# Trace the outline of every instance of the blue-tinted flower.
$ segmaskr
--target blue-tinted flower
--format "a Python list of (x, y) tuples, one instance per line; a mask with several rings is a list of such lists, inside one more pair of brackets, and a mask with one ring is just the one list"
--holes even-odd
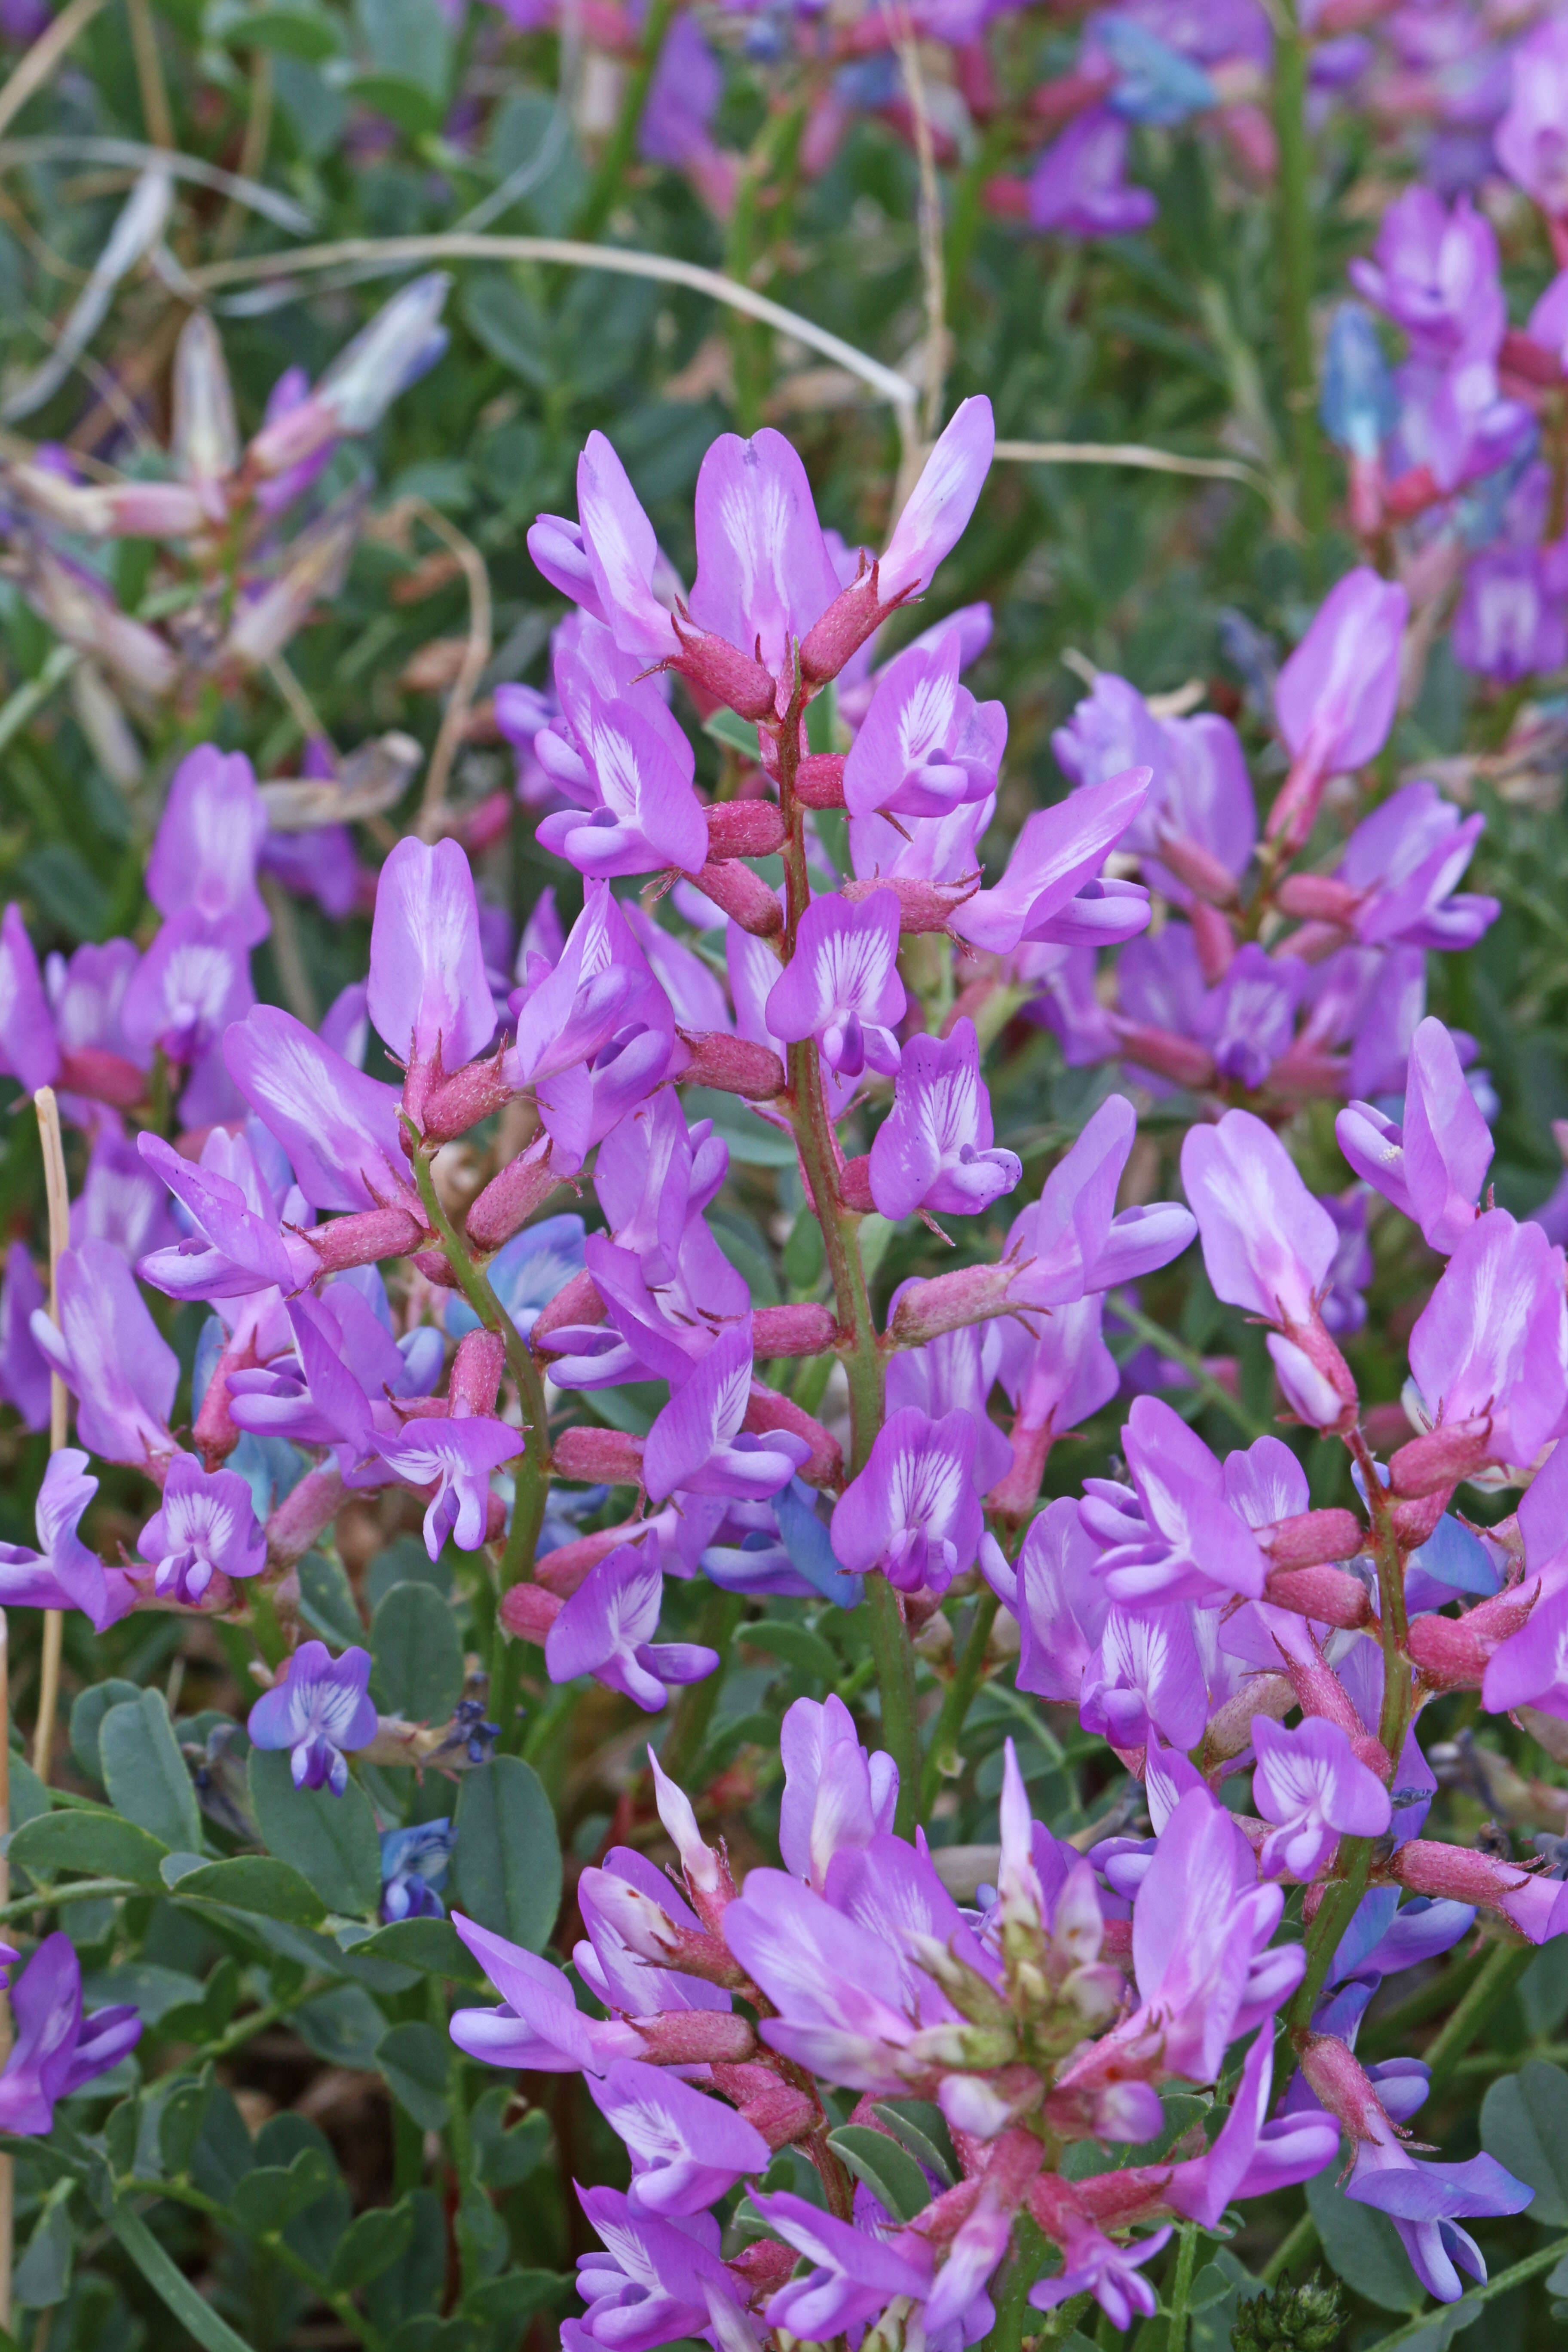
[(371, 1654), (356, 1644), (334, 1662), (323, 1643), (312, 1640), (300, 1645), (289, 1661), (285, 1675), (251, 1709), (247, 1727), (252, 1745), (264, 1749), (289, 1748), (294, 1784), (300, 1789), (328, 1787), (341, 1796), (349, 1779), (344, 1750), (364, 1747), (374, 1738), (379, 1717), (367, 1691)]
[(408, 1918), (445, 1916), (445, 1907), (437, 1889), (445, 1881), (456, 1837), (449, 1819), (444, 1818), (381, 1833), (382, 1889), (381, 1917), (388, 1923)]

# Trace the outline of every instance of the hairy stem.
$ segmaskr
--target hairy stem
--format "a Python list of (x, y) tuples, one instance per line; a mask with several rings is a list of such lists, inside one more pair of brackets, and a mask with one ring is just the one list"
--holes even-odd
[(1190, 2297), (1195, 2262), (1198, 2232), (1196, 2222), (1180, 2224), (1178, 2231), (1178, 2250), (1170, 2296), (1166, 2352), (1185, 2352)]

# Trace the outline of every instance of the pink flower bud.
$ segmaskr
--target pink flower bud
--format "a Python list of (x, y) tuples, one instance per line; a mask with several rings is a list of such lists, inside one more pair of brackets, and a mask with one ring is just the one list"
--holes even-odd
[(466, 1231), (470, 1246), (486, 1255), (498, 1249), (522, 1227), (561, 1181), (550, 1171), (551, 1139), (542, 1133), (498, 1173), (477, 1197), (467, 1213)]
[(633, 1519), (595, 1532), (553, 1549), (538, 1561), (534, 1571), (539, 1581), (564, 1601), (581, 1587), (592, 1568), (620, 1544), (636, 1538), (644, 1532), (641, 1523)]
[(695, 887), (746, 930), (763, 939), (783, 931), (784, 913), (775, 892), (752, 868), (738, 860), (726, 858), (710, 862), (689, 878)]
[(538, 1583), (521, 1582), (510, 1587), (500, 1599), (498, 1614), (507, 1633), (542, 1646), (563, 1605), (561, 1597)]
[(544, 1338), (558, 1329), (586, 1324), (600, 1324), (605, 1320), (606, 1309), (591, 1274), (585, 1269), (571, 1277), (562, 1290), (541, 1310), (531, 1329), (531, 1342), (537, 1348)]
[(452, 1290), (459, 1288), (458, 1278), (441, 1248), (420, 1250), (412, 1254), (412, 1263), (419, 1273), (434, 1286)]
[(1237, 884), (1235, 873), (1212, 851), (1180, 832), (1161, 831), (1157, 857), (1202, 899), (1217, 908), (1229, 905), (1237, 898)]
[(641, 1486), (643, 1440), (616, 1431), (578, 1426), (563, 1431), (552, 1446), (553, 1465), (558, 1475), (574, 1483)]
[(1300, 919), (1320, 920), (1348, 929), (1363, 895), (1334, 877), (1302, 874), (1287, 877), (1277, 893), (1277, 902), (1285, 913)]
[(1383, 2138), (1390, 2123), (1373, 2083), (1345, 2042), (1331, 2035), (1308, 2034), (1298, 2044), (1301, 2071), (1321, 2105), (1338, 2118), (1353, 2139)]
[(1317, 1622), (1352, 1631), (1371, 1622), (1372, 1612), (1368, 1591), (1357, 1578), (1340, 1568), (1322, 1566), (1272, 1570), (1266, 1581), (1265, 1597), (1268, 1601)]
[(389, 1257), (406, 1255), (427, 1233), (422, 1217), (396, 1206), (361, 1212), (335, 1218), (327, 1223), (305, 1230), (300, 1236), (316, 1252), (322, 1273), (376, 1264)]
[(1479, 1415), (1435, 1428), (1397, 1449), (1389, 1465), (1394, 1493), (1402, 1496), (1420, 1497), (1440, 1490), (1447, 1491), (1487, 1461), (1490, 1424), (1489, 1416)]
[(121, 1055), (100, 1046), (86, 1045), (61, 1051), (59, 1069), (55, 1083), (58, 1092), (83, 1095), (106, 1103), (122, 1111), (133, 1108), (144, 1098), (148, 1075)]
[[(758, 2045), (750, 2021), (740, 2014), (722, 2011), (672, 2009), (637, 2021), (636, 2029), (644, 2042), (647, 2060), (654, 2064), (688, 2065), (719, 2063), (742, 2063), (752, 2057)], [(800, 2093), (785, 2095), (799, 2101)]]
[(838, 1335), (836, 1318), (827, 1307), (815, 1301), (754, 1309), (752, 1320), (753, 1349), (759, 1362), (773, 1357), (798, 1357), (823, 1354), (833, 1347)]
[(809, 630), (800, 646), (801, 675), (810, 685), (820, 685), (837, 677), (848, 660), (875, 632), (886, 615), (879, 594), (879, 566), (874, 563), (834, 600)]
[[(499, 1053), (490, 1060), (472, 1062), (433, 1086), (427, 1083), (429, 1073), (417, 1064), (409, 1069), (405, 1105), (417, 1119), (426, 1143), (448, 1139), (463, 1134), (480, 1120), (500, 1110), (517, 1093), (502, 1075), (503, 1056)], [(422, 1076), (426, 1079), (417, 1104), (409, 1098), (409, 1092)]]
[(247, 1339), (236, 1346), (232, 1340), (226, 1344), (201, 1402), (191, 1434), (209, 1473), (216, 1469), (239, 1443), (242, 1433), (230, 1416), (227, 1381), (229, 1373), (252, 1367), (258, 1361), (253, 1339)]
[(1216, 1074), (1213, 1057), (1204, 1046), (1178, 1034), (1152, 1024), (1131, 1022), (1113, 1013), (1108, 1016), (1125, 1058), (1195, 1092), (1214, 1085)]
[(681, 1075), (685, 1082), (737, 1095), (752, 1101), (769, 1101), (784, 1092), (788, 1081), (783, 1063), (769, 1048), (725, 1032), (702, 1033), (680, 1030), (679, 1034), (691, 1055), (690, 1066)]
[(448, 1396), (452, 1411), (488, 1415), (493, 1414), (505, 1365), (505, 1346), (500, 1335), (483, 1329), (465, 1333), (458, 1344), (449, 1381)]
[(774, 687), (773, 677), (761, 665), (720, 636), (697, 629), (679, 614), (671, 621), (682, 652), (669, 663), (700, 688), (731, 708), (741, 717), (756, 722), (774, 715)]
[(852, 904), (860, 903), (877, 892), (892, 890), (899, 901), (900, 936), (947, 931), (952, 916), (979, 888), (977, 877), (954, 884), (939, 884), (910, 877), (878, 877), (844, 883), (840, 895)]
[(806, 806), (824, 809), (839, 808), (845, 805), (844, 782), (845, 756), (836, 754), (812, 754), (804, 759), (797, 768), (794, 787), (795, 796)]
[(1230, 919), (1219, 908), (1195, 898), (1191, 908), (1191, 922), (1200, 965), (1205, 981), (1213, 987), (1225, 978), (1235, 958), (1237, 944)]
[(1435, 1613), (1424, 1613), (1412, 1620), (1405, 1645), (1406, 1653), (1428, 1686), (1441, 1691), (1480, 1685), (1492, 1654), (1524, 1625), (1539, 1596), (1539, 1585), (1532, 1585), (1526, 1591), (1510, 1590), (1483, 1601), (1457, 1622)]
[(1396, 1848), (1385, 1866), (1387, 1874), (1414, 1893), (1454, 1899), (1501, 1913), (1532, 1943), (1541, 1943), (1568, 1923), (1555, 1915), (1568, 1911), (1568, 1887), (1484, 1853), (1436, 1841), (1412, 1839)]
[(842, 1453), (837, 1441), (825, 1427), (794, 1402), (759, 1381), (753, 1381), (742, 1424), (746, 1432), (761, 1435), (774, 1431), (786, 1431), (803, 1439), (812, 1449), (809, 1458), (801, 1465), (799, 1475), (810, 1485), (820, 1486), (837, 1483), (843, 1473)]
[(1304, 1512), (1255, 1530), (1258, 1542), (1275, 1566), (1287, 1569), (1308, 1568), (1351, 1559), (1367, 1547), (1367, 1533), (1359, 1519), (1349, 1510), (1335, 1508)]
[(977, 1265), (907, 1286), (889, 1325), (889, 1337), (894, 1347), (916, 1347), (944, 1333), (1001, 1313), (1017, 1266), (1005, 1263), (992, 1265)]
[(779, 852), (786, 835), (782, 813), (774, 803), (764, 800), (735, 800), (716, 804), (706, 810), (710, 861), (743, 857), (760, 857)]
[(801, 2090), (777, 2080), (741, 2105), (739, 2112), (757, 2131), (773, 2150), (809, 2136), (820, 2124), (820, 2112), (816, 2102)]

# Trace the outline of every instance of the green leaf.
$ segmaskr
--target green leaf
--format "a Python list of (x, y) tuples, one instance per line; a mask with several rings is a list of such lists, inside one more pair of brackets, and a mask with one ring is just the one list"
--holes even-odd
[(1537, 2192), (1528, 2213), (1531, 2221), (1554, 2228), (1568, 2223), (1568, 2075), (1562, 2068), (1541, 2060), (1530, 2060), (1517, 2075), (1505, 2076), (1489, 2086), (1480, 2109), (1480, 2137), (1483, 2149)]
[(453, 45), (451, 31), (437, 0), (357, 0), (356, 16), (375, 66), (384, 74), (404, 78), (429, 92), (438, 107), (443, 104), (450, 85)]
[(73, 1757), (86, 1778), (98, 1786), (103, 1786), (103, 1773), (100, 1751), (100, 1732), (103, 1719), (110, 1708), (122, 1702), (138, 1702), (142, 1695), (141, 1685), (117, 1676), (81, 1690), (72, 1706), (69, 1720), (69, 1739)]
[(875, 2116), (921, 2165), (937, 2173), (945, 2186), (954, 2186), (962, 2174), (945, 2117), (935, 2102), (911, 2099), (880, 2101), (872, 2107)]
[(291, 2022), (308, 2047), (327, 2063), (353, 2070), (367, 2070), (374, 2065), (377, 2047), (385, 2032), (385, 2018), (365, 1988), (351, 1983), (337, 1986), (307, 2002), (295, 2011)]
[(702, 731), (726, 748), (741, 754), (754, 764), (759, 761), (759, 738), (756, 724), (744, 720), (726, 707), (713, 711), (703, 722)]
[(107, 1710), (100, 1727), (99, 1745), (104, 1780), (111, 1803), (128, 1819), (161, 1840), (167, 1849), (199, 1851), (204, 1841), (200, 1811), (189, 1771), (178, 1746), (162, 1691), (142, 1689), (135, 1701), (126, 1701)]
[(486, 2188), (503, 2189), (518, 2185), (536, 2169), (548, 2154), (553, 2138), (550, 2118), (541, 2108), (531, 2109), (509, 2131), (504, 2120), (515, 2099), (510, 2084), (500, 2084), (485, 2093), (471, 2110), (470, 2119), (477, 2178)]
[(279, 2231), (285, 2223), (322, 2197), (332, 2185), (333, 2174), (330, 2160), (316, 2147), (304, 2147), (286, 2165), (258, 2165), (246, 2173), (235, 2189), (230, 2206), (238, 2225), (247, 2235), (259, 2236)]
[(421, 1538), (411, 1535), (396, 1538), (373, 1559), (363, 1580), (366, 1602), (373, 1615), (387, 1593), (398, 1583), (409, 1581), (428, 1585), (443, 1599), (451, 1596), (454, 1580), (445, 1554), (432, 1562)]
[(206, 2352), (250, 2352), (244, 2340), (230, 2328), (191, 2284), (142, 2220), (127, 2206), (120, 2205), (109, 2216), (111, 2231), (145, 2280), (184, 2328)]
[(68, 2207), (76, 2184), (68, 2179), (56, 2183), (47, 2194), (39, 2219), (15, 2271), (12, 2283), (16, 2303), (26, 2309), (45, 2309), (62, 2304), (70, 2289), (75, 2237)]
[(314, 64), (341, 52), (342, 43), (338, 28), (327, 14), (296, 5), (245, 9), (217, 19), (217, 11), (208, 11), (207, 26), (209, 36), (234, 48), (254, 48)]
[(444, 99), (422, 85), (399, 75), (380, 72), (351, 73), (332, 84), (346, 96), (382, 115), (415, 139), (432, 136), (440, 129), (447, 110)]
[(136, 1961), (86, 1976), (82, 1987), (84, 2005), (89, 2010), (124, 2003), (134, 2005), (147, 2026), (156, 2025), (167, 2013), (202, 2006), (205, 1990), (203, 1983), (186, 1972), (153, 1963)]
[(372, 2209), (359, 2215), (342, 2237), (332, 2258), (327, 2284), (335, 2291), (348, 2291), (363, 2286), (402, 2259), (414, 2239), (415, 2214), (411, 2197), (406, 2199), (391, 2209)]
[(256, 2161), (250, 2135), (233, 2095), (220, 2084), (213, 2089), (191, 2158), (191, 2173), (197, 2189), (219, 2204), (230, 2205), (237, 2182), (247, 2175)]
[(1531, 2039), (1551, 2040), (1568, 2017), (1568, 1937), (1554, 1936), (1538, 1951), (1521, 1980), (1517, 1990)]
[(176, 1885), (179, 1898), (196, 1898), (306, 1927), (319, 1926), (324, 1916), (324, 1904), (314, 1889), (293, 1865), (271, 1856), (247, 1855), (202, 1865), (183, 1874)]
[(340, 1559), (315, 1549), (302, 1558), (298, 1570), (300, 1591), (300, 1612), (311, 1628), (340, 1650), (363, 1643), (364, 1628), (348, 1578)]
[(547, 324), (511, 278), (498, 269), (472, 274), (464, 288), (460, 306), (466, 325), (493, 359), (538, 390), (550, 390), (556, 373), (549, 358)]
[(160, 1893), (163, 1890), (158, 1865), (168, 1848), (146, 1830), (109, 1813), (72, 1810), (41, 1815), (13, 1833), (9, 1852), (11, 1861), (36, 1880), (46, 1880), (63, 1871), (85, 1875), (121, 1877)]
[(383, 1710), (416, 1723), (447, 1723), (462, 1692), (464, 1675), (462, 1646), (452, 1609), (426, 1584), (406, 1581), (395, 1584), (376, 1608), (369, 1639), (374, 1663), (371, 1690)]
[(895, 2221), (909, 2222), (930, 2203), (932, 2193), (917, 2160), (891, 2137), (869, 2126), (849, 2125), (829, 2132), (827, 2140), (854, 2175), (868, 2189)]
[(754, 1647), (832, 1686), (844, 1672), (843, 1664), (825, 1639), (805, 1625), (788, 1622), (763, 1620), (744, 1626), (740, 1638), (749, 1647)]
[(475, 1983), (482, 1981), (482, 1974), (447, 1919), (414, 1918), (390, 1923), (351, 1948), (356, 1955), (381, 1958), (447, 1979), (456, 1978)]
[(1379, 2308), (1413, 2315), (1426, 2301), (1425, 2290), (1415, 2273), (1392, 2219), (1375, 2209), (1350, 2200), (1334, 2185), (1332, 2166), (1307, 2183), (1306, 2198), (1330, 2265), (1356, 2293)]
[(331, 1911), (363, 1916), (378, 1908), (381, 1893), (380, 1848), (372, 1809), (363, 1789), (351, 1778), (341, 1798), (322, 1790), (295, 1789), (288, 1752), (254, 1750), (249, 1759), (248, 1779), (251, 1801), (263, 1841), (270, 1853), (291, 1864), (309, 1882)]
[(502, 1755), (464, 1775), (455, 1817), (456, 1842), (451, 1869), (456, 1906), (487, 1927), (533, 1952), (542, 1951), (559, 1912), (563, 1881), (561, 1852), (552, 1811), (539, 1777), (522, 1760)]
[(689, 1119), (711, 1118), (715, 1133), (727, 1146), (731, 1162), (740, 1165), (779, 1168), (797, 1166), (796, 1150), (790, 1135), (746, 1110), (737, 1097), (715, 1089), (694, 1087), (683, 1089), (683, 1101)]
[(163, 2167), (171, 2177), (181, 2178), (190, 2169), (214, 2094), (213, 2068), (209, 2063), (200, 2075), (176, 2083), (164, 2099), (159, 2119), (159, 2152)]
[(509, 2270), (505, 2274), (482, 2283), (465, 2296), (462, 2309), (484, 2324), (518, 2328), (534, 2313), (574, 2290), (575, 2282), (571, 2276), (542, 2269)]
[(375, 2326), (387, 2335), (415, 2315), (429, 2310), (441, 2299), (446, 2286), (447, 2258), (447, 2231), (440, 2202), (431, 2191), (421, 2189), (404, 2200), (411, 2214), (410, 2240), (400, 2255), (366, 2285), (366, 2308)]
[(416, 2123), (426, 2130), (441, 2130), (448, 2121), (449, 2105), (447, 2089), (451, 2045), (446, 2037), (426, 2022), (406, 2022), (395, 2026), (383, 2035), (375, 2049), (374, 2063), (384, 2076), (395, 2098)]

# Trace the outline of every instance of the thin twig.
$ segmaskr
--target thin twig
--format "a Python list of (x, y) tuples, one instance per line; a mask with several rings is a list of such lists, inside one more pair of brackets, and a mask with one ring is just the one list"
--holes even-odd
[[(926, 324), (921, 419), (922, 441), (928, 446), (934, 440), (940, 425), (946, 370), (945, 272), (942, 202), (924, 78), (918, 43), (906, 0), (896, 0), (893, 16), (897, 50), (912, 116), (919, 178), (918, 226)], [(916, 471), (915, 452), (906, 454), (906, 466)]]
[[(69, 1201), (58, 1101), (51, 1087), (39, 1087), (34, 1097), (44, 1161), (49, 1237), (49, 1315), (58, 1329), (58, 1271), (59, 1259), (68, 1243)], [(44, 1612), (41, 1681), (32, 1763), (38, 1779), (47, 1785), (49, 1780), (55, 1716), (58, 1705), (64, 1612), (49, 1609)], [(58, 1453), (67, 1443), (68, 1407), (67, 1389), (58, 1370), (50, 1370), (50, 1454)]]
[(1284, 535), (1300, 541), (1302, 530), (1282, 493), (1260, 470), (1239, 459), (1183, 456), (1142, 444), (1003, 441), (995, 443), (994, 457), (1003, 462), (1083, 465), (1101, 464), (1196, 478), (1232, 480), (1252, 489), (1268, 501)]
[(469, 627), (463, 660), (450, 692), (428, 769), (421, 803), (420, 832), (427, 841), (439, 833), (452, 763), (492, 647), (492, 602), (488, 572), (480, 552), (468, 538), (423, 499), (410, 500), (411, 509), (461, 565), (469, 593)]
[[(239, 159), (240, 180), (254, 184), (265, 162), (273, 120), (274, 89), (271, 57), (264, 47), (256, 50), (252, 68), (250, 100)], [(231, 192), (214, 239), (214, 251), (219, 255), (227, 255), (237, 242), (245, 221), (246, 203), (238, 194)]]
[(174, 144), (173, 118), (157, 45), (156, 33), (148, 0), (128, 0), (129, 23), (145, 126), (150, 142), (161, 151), (170, 152)]
[(0, 130), (14, 120), (24, 105), (43, 86), (72, 43), (105, 4), (105, 0), (69, 0), (69, 4), (50, 24), (24, 56), (0, 92)]
[(314, 225), (313, 214), (291, 198), (249, 176), (262, 159), (251, 156), (249, 126), (241, 157), (242, 172), (233, 173), (201, 158), (175, 152), (167, 152), (144, 142), (121, 139), (46, 135), (0, 142), (0, 170), (25, 163), (56, 160), (117, 164), (137, 172), (154, 163), (174, 178), (203, 186), (296, 234), (307, 234)]
[(258, 877), (261, 895), (272, 919), (271, 947), (279, 979), (289, 1010), (308, 1028), (314, 1030), (319, 1024), (321, 1008), (303, 952), (293, 899), (285, 886), (274, 876), (263, 874)]

